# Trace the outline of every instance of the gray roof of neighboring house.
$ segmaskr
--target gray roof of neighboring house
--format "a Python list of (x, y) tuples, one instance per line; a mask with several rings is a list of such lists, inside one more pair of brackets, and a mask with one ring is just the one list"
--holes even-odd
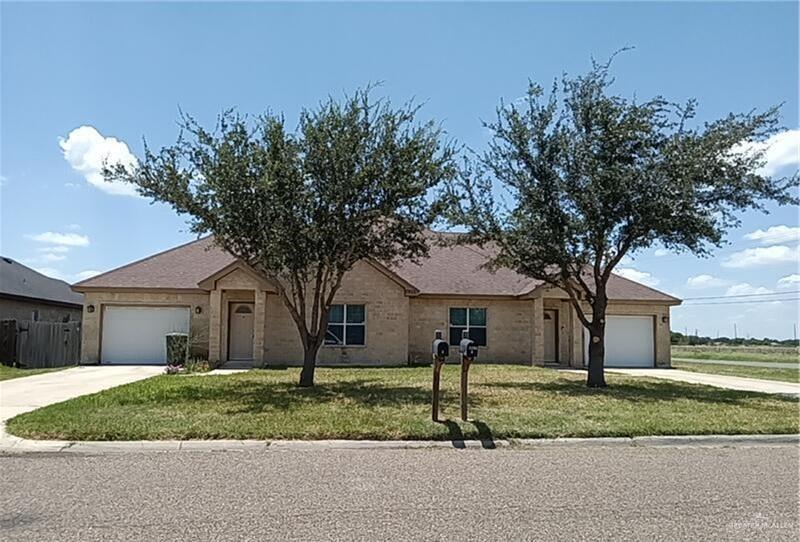
[(0, 295), (23, 297), (48, 302), (79, 305), (83, 305), (83, 295), (72, 290), (69, 284), (64, 281), (48, 277), (10, 258), (0, 256)]
[[(416, 288), (420, 294), (443, 295), (521, 296), (544, 283), (521, 275), (510, 269), (502, 269), (492, 272), (483, 267), (490, 255), (489, 250), (467, 245), (443, 246), (432, 242), (429, 256), (418, 263), (404, 262), (389, 267), (397, 276)], [(234, 262), (235, 258), (214, 244), (211, 236), (173, 248), (75, 284), (75, 288), (197, 289), (199, 282)], [(629, 300), (674, 303), (677, 299), (664, 293), (613, 274), (608, 285), (608, 297), (613, 300)], [(432, 232), (430, 236), (435, 237), (440, 234)]]

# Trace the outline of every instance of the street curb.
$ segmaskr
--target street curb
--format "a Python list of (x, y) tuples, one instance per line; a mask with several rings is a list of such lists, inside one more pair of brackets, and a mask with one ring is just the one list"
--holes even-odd
[(312, 441), (290, 440), (263, 441), (259, 440), (117, 441), (63, 441), (31, 440), (5, 434), (0, 439), (0, 455), (55, 453), (100, 454), (151, 452), (317, 451), (336, 450), (467, 449), (473, 450), (490, 449), (529, 450), (557, 447), (725, 447), (800, 445), (800, 435), (706, 435), (538, 439), (507, 439), (424, 441), (330, 440), (316, 440)]

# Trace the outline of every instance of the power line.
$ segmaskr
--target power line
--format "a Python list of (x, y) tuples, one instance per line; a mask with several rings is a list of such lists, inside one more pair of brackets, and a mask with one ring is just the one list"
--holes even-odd
[(770, 303), (790, 301), (800, 301), (800, 296), (795, 298), (777, 299), (756, 300), (732, 301), (710, 302), (688, 303), (683, 306), (695, 306), (714, 305), (741, 304), (747, 304)]
[(792, 291), (775, 292), (765, 293), (759, 293), (734, 295), (712, 296), (691, 297), (683, 298), (684, 301), (694, 300), (711, 299), (729, 299), (738, 298), (753, 297), (772, 296), (781, 295), (800, 294), (800, 290), (796, 290)]

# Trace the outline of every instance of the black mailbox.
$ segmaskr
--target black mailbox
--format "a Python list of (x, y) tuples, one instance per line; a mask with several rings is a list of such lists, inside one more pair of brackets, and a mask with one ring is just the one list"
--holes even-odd
[(432, 353), (435, 357), (440, 358), (444, 358), (449, 356), (449, 346), (448, 342), (442, 339), (442, 330), (435, 330), (435, 337), (432, 343)]
[(468, 337), (468, 332), (464, 331), (462, 340), (460, 341), (459, 348), (459, 352), (461, 356), (466, 358), (470, 360), (474, 360), (478, 354), (478, 347), (473, 340)]

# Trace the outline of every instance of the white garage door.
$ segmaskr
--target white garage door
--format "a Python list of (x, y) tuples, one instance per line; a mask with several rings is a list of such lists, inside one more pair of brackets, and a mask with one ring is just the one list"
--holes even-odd
[(107, 306), (104, 309), (102, 328), (101, 363), (166, 364), (166, 349), (165, 334), (173, 332), (189, 333), (189, 309), (185, 307), (153, 307)]
[[(611, 315), (606, 317), (605, 340), (605, 358), (604, 367), (654, 367), (654, 316), (615, 316)], [(585, 362), (588, 366), (588, 333), (585, 332)]]

